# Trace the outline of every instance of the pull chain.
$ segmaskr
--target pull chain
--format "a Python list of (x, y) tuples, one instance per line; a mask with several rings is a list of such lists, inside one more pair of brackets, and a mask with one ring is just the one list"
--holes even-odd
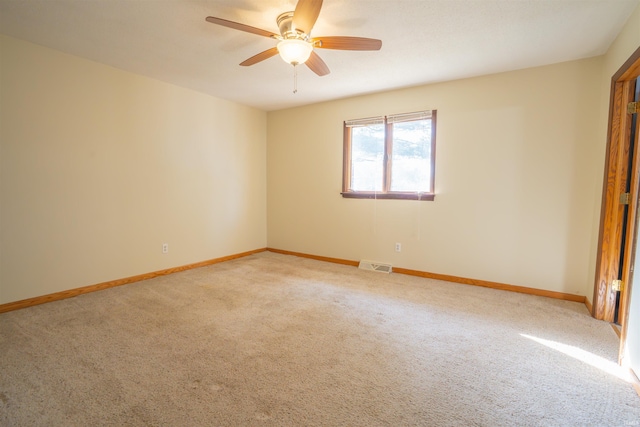
[(297, 92), (297, 64), (295, 63), (293, 64), (294, 70), (294, 88), (293, 93), (296, 94)]

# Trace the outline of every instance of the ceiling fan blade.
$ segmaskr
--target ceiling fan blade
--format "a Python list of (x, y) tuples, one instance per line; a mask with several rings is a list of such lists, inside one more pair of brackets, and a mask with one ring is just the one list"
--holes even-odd
[(239, 64), (239, 65), (244, 66), (250, 66), (267, 59), (278, 54), (277, 47), (274, 47), (257, 54)]
[(274, 33), (264, 30), (243, 24), (219, 18), (208, 16), (205, 20), (211, 23), (254, 34), (266, 37), (275, 38), (279, 36)]
[(302, 31), (307, 34), (310, 33), (319, 15), (323, 1), (321, 0), (299, 0), (294, 11), (293, 18), (293, 26), (297, 29)]
[(310, 57), (305, 63), (311, 70), (319, 76), (323, 76), (329, 74), (330, 70), (323, 60), (321, 59), (319, 55), (312, 51)]
[(380, 50), (382, 45), (382, 41), (377, 39), (354, 37), (332, 36), (327, 37), (320, 37), (311, 39), (315, 47), (327, 49), (348, 50)]

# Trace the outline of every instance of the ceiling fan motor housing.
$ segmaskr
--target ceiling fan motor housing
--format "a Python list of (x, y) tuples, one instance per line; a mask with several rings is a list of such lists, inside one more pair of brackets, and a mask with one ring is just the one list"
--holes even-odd
[(279, 28), (280, 33), (283, 39), (300, 39), (309, 42), (309, 35), (300, 30), (293, 28), (293, 11), (281, 13), (277, 18), (277, 24)]

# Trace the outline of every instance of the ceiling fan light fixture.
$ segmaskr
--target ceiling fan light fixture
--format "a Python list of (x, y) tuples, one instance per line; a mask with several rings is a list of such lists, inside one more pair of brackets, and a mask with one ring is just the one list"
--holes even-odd
[(293, 65), (297, 65), (305, 63), (309, 58), (313, 49), (313, 45), (310, 43), (300, 39), (286, 39), (281, 41), (277, 45), (277, 49), (282, 59), (286, 62)]

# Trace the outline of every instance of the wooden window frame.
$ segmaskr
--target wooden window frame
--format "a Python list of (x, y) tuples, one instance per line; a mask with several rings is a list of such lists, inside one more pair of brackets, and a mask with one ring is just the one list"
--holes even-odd
[(431, 164), (430, 177), (431, 189), (427, 192), (412, 192), (390, 191), (391, 183), (393, 139), (393, 123), (388, 123), (385, 116), (385, 152), (383, 160), (383, 191), (354, 191), (350, 189), (351, 181), (351, 151), (352, 135), (351, 128), (344, 121), (343, 128), (343, 183), (341, 195), (345, 198), (370, 199), (393, 199), (408, 200), (431, 201), (435, 200), (435, 166), (436, 144), (437, 110), (430, 110), (431, 114), (431, 155), (430, 160)]

